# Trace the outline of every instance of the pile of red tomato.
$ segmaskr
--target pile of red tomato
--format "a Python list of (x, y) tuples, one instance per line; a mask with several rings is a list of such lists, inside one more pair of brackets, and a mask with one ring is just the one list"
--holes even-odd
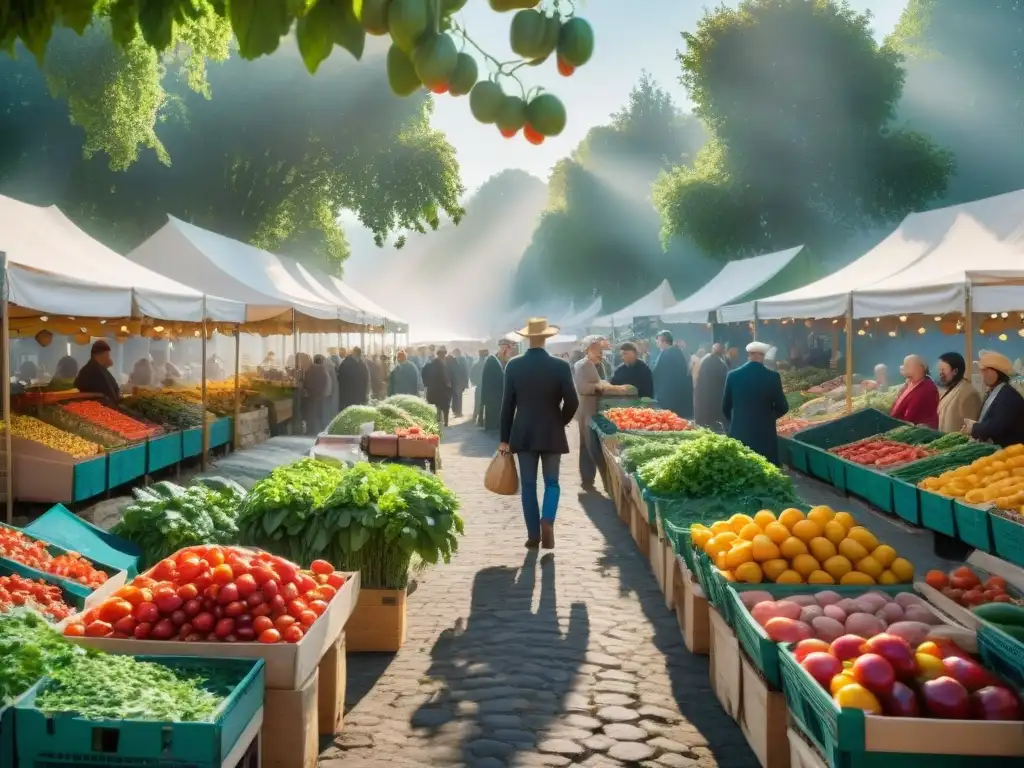
[(933, 454), (921, 448), (885, 439), (868, 439), (842, 447), (831, 449), (833, 453), (848, 461), (866, 466), (889, 467), (914, 461), (928, 457)]
[(48, 551), (46, 543), (26, 536), (22, 531), (12, 528), (0, 527), (0, 556), (10, 559), (43, 572), (82, 584), (94, 590), (103, 585), (108, 580), (108, 575), (95, 567), (81, 555), (71, 552), (55, 556)]
[(1017, 602), (1007, 593), (1007, 581), (999, 576), (990, 576), (983, 583), (979, 576), (967, 566), (961, 566), (947, 574), (939, 570), (932, 570), (927, 573), (925, 580), (927, 584), (962, 606), (969, 608), (994, 602), (1009, 603)]
[(608, 408), (603, 415), (622, 430), (659, 431), (681, 431), (690, 429), (690, 423), (669, 410), (658, 410), (650, 408), (634, 407)]
[(161, 562), (65, 627), (66, 636), (104, 637), (195, 642), (227, 642), (298, 643), (327, 608), (347, 578), (326, 561), (316, 560), (307, 571), (285, 559), (262, 551), (216, 546), (188, 547)]
[(0, 576), (0, 614), (13, 607), (22, 606), (34, 609), (45, 616), (55, 621), (61, 621), (74, 613), (73, 609), (64, 602), (60, 588), (40, 580), (31, 580), (16, 574), (9, 576)]

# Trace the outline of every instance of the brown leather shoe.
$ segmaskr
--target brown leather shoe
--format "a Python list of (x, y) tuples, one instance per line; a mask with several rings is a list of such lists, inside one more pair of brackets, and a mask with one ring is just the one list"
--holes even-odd
[(528, 549), (535, 549), (539, 548), (541, 542), (540, 539), (527, 539), (524, 546)]
[(541, 545), (543, 549), (553, 549), (555, 545), (553, 522), (548, 520), (541, 520)]

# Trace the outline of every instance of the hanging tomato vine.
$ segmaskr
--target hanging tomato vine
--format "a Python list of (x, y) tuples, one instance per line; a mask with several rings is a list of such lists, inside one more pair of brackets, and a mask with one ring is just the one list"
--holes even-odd
[[(392, 39), (386, 62), (391, 91), (403, 97), (425, 88), (434, 93), (459, 97), (468, 95), (471, 114), (482, 123), (495, 125), (507, 139), (521, 132), (534, 145), (563, 132), (567, 113), (561, 100), (541, 88), (526, 89), (515, 73), (524, 66), (540, 66), (554, 57), (558, 73), (567, 77), (590, 60), (595, 43), (591, 25), (576, 15), (573, 0), (487, 0), (492, 10), (501, 13), (516, 11), (511, 18), (509, 36), (511, 51), (520, 58), (502, 62), (478, 47), (454, 15), (465, 7), (468, 0), (0, 0), (0, 46), (10, 54), (19, 40), (41, 63), (55, 27), (67, 27), (81, 35), (98, 15), (109, 17), (115, 43), (124, 48), (140, 37), (160, 53), (174, 46), (177, 28), (212, 12), (230, 23), (241, 56), (249, 60), (273, 53), (293, 28), (306, 68), (313, 74), (337, 45), (359, 60), (363, 54), (367, 34)], [(466, 49), (471, 47), (487, 64), (488, 74), (482, 78), (477, 61)], [(505, 85), (519, 92), (508, 94)]]

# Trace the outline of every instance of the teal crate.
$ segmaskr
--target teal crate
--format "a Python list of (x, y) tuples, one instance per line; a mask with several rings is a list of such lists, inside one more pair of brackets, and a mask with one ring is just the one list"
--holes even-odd
[(210, 426), (210, 446), (213, 448), (230, 443), (232, 439), (233, 418), (229, 417), (223, 417), (213, 422)]
[(146, 443), (113, 450), (108, 453), (108, 488), (113, 489), (132, 482), (146, 474)]
[(843, 460), (848, 493), (863, 499), (879, 509), (887, 513), (893, 513), (893, 483), (892, 478), (885, 474), (852, 462)]
[(218, 768), (228, 756), (263, 705), (265, 682), (265, 667), (263, 659), (208, 659), (181, 657), (155, 657), (139, 656), (139, 660), (165, 665), (177, 669), (218, 668), (232, 672), (239, 682), (216, 714), (214, 722), (171, 723), (133, 720), (88, 720), (72, 714), (44, 714), (34, 707), (36, 697), (46, 683), (45, 679), (28, 692), (16, 706), (15, 731), (19, 754), (19, 765), (31, 768), (92, 765), (153, 766), (157, 768)]
[(953, 509), (953, 499), (921, 489), (919, 495), (921, 518), (921, 525), (926, 528), (956, 538), (956, 527)]
[[(783, 688), (790, 715), (801, 732), (810, 738), (832, 768), (904, 768), (910, 765), (925, 765), (929, 768), (1010, 768), (1021, 764), (1021, 756), (1005, 757), (976, 756), (968, 754), (892, 753), (868, 751), (866, 733), (867, 718), (862, 711), (851, 709), (840, 710), (829, 693), (803, 670), (789, 650), (790, 645), (781, 645), (779, 651)], [(979, 653), (986, 666), (1004, 674), (1012, 668), (1020, 669), (1019, 665), (1008, 662), (1001, 654), (1002, 638), (993, 638), (994, 633), (987, 626), (978, 630)], [(944, 750), (956, 749), (961, 746), (942, 739), (940, 747)], [(925, 720), (933, 723), (941, 730), (941, 721)], [(1012, 677), (1007, 678), (1019, 685)]]
[(73, 499), (68, 501), (77, 502), (93, 498), (104, 493), (107, 489), (108, 477), (107, 466), (109, 457), (105, 454), (95, 458), (77, 462), (73, 468)]
[(202, 453), (202, 431), (201, 427), (197, 427), (182, 431), (182, 457), (187, 458), (198, 456)]
[(809, 461), (808, 454), (809, 450), (808, 446), (794, 439), (790, 444), (789, 450), (791, 465), (794, 469), (805, 474), (809, 474)]
[(959, 539), (966, 544), (984, 552), (994, 553), (994, 546), (989, 509), (969, 505), (956, 498), (953, 502), (953, 513), (956, 532)]
[(857, 597), (868, 591), (880, 591), (893, 595), (903, 592), (913, 592), (911, 584), (888, 586), (867, 586), (811, 585), (803, 584), (783, 585), (769, 584), (729, 584), (726, 589), (728, 610), (725, 618), (733, 628), (740, 644), (752, 663), (774, 689), (781, 690), (782, 686), (778, 644), (769, 639), (765, 631), (753, 618), (742, 602), (741, 593), (747, 591), (766, 591), (776, 599), (780, 599), (797, 594), (812, 594), (824, 591), (833, 591), (844, 596)]
[(724, 614), (729, 610), (726, 596), (726, 581), (719, 573), (707, 555), (702, 552), (694, 552), (694, 571), (698, 581), (701, 585), (710, 604)]
[[(41, 571), (9, 558), (0, 557), (0, 565), (27, 578), (44, 580), (61, 588), (67, 597), (69, 604), (79, 608), (84, 608), (85, 600), (94, 592), (83, 584), (75, 582)], [(54, 556), (66, 554), (69, 550), (25, 532), (31, 538), (44, 541), (47, 550)], [(94, 561), (86, 555), (85, 558), (98, 570), (105, 572), (109, 577), (113, 576), (118, 572), (117, 568)], [(18, 529), (0, 522), (0, 527)]]
[(807, 448), (809, 474), (821, 480), (830, 484), (838, 490), (845, 493), (847, 489), (844, 463), (839, 457), (824, 450), (812, 446)]
[(174, 465), (182, 460), (182, 432), (172, 432), (159, 437), (151, 438), (148, 443), (147, 472), (151, 473)]
[(995, 554), (1000, 557), (1020, 567), (1024, 567), (1024, 525), (997, 512), (991, 512), (990, 517)]
[(142, 552), (136, 545), (92, 524), (71, 512), (62, 505), (56, 505), (23, 528), (24, 532), (34, 537), (82, 554), (88, 558), (116, 570), (125, 570), (129, 580), (138, 574), (138, 560)]
[(906, 423), (895, 419), (875, 409), (865, 409), (820, 425), (802, 430), (794, 435), (794, 441), (826, 450), (855, 442), (890, 430), (897, 427), (906, 426)]
[(13, 768), (18, 764), (16, 750), (16, 706), (28, 692), (25, 692), (16, 697), (7, 705), (0, 704), (0, 768)]
[(777, 436), (777, 447), (779, 462), (781, 466), (792, 466), (790, 454), (790, 447), (792, 440), (786, 437), (781, 436)]
[(893, 510), (896, 515), (905, 521), (916, 526), (921, 526), (919, 495), (917, 486), (895, 478), (890, 478), (892, 482)]

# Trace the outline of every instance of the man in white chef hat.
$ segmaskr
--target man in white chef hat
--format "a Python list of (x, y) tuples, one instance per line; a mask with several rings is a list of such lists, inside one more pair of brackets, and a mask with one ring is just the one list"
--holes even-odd
[(746, 346), (748, 362), (727, 375), (722, 410), (730, 425), (729, 436), (738, 440), (773, 463), (778, 464), (778, 454), (776, 420), (785, 414), (788, 408), (779, 374), (765, 366), (765, 359), (772, 347), (766, 343), (755, 341)]

